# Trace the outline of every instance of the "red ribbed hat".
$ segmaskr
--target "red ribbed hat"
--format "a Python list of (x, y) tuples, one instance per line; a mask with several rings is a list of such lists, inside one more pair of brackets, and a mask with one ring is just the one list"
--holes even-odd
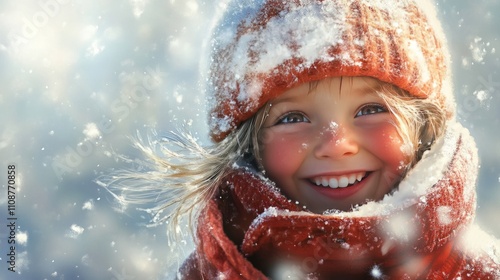
[(286, 90), (299, 84), (330, 77), (345, 76), (369, 76), (400, 87), (416, 97), (437, 99), (450, 118), (454, 115), (454, 104), (452, 92), (449, 57), (445, 39), (433, 5), (429, 0), (294, 0), (290, 1), (276, 0), (233, 0), (225, 6), (214, 27), (209, 43), (212, 52), (205, 71), (207, 75), (205, 89), (209, 102), (209, 125), (212, 139), (217, 142), (223, 139), (243, 122), (256, 113), (265, 103), (281, 94)]

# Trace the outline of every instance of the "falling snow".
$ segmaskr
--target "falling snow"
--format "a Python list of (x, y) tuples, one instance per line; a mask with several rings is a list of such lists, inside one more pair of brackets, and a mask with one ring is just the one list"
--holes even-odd
[(92, 199), (88, 201), (83, 204), (82, 209), (83, 210), (93, 210), (94, 206), (94, 202)]
[[(17, 216), (22, 223), (16, 230), (18, 246), (16, 265), (22, 279), (81, 279), (85, 276), (95, 279), (157, 279), (174, 276), (179, 264), (193, 248), (188, 236), (177, 244), (167, 244), (164, 226), (144, 227), (144, 218), (129, 208), (126, 214), (116, 212), (113, 198), (103, 188), (107, 185), (97, 179), (111, 171), (129, 167), (117, 154), (135, 154), (126, 138), (135, 136), (136, 132), (156, 128), (160, 133), (177, 129), (183, 120), (189, 120), (188, 125), (204, 143), (208, 143), (204, 97), (200, 93), (198, 77), (198, 63), (207, 51), (202, 49), (213, 16), (226, 6), (228, 1), (211, 1), (179, 0), (160, 1), (140, 0), (116, 1), (24, 1), (4, 0), (2, 6), (0, 53), (2, 64), (0, 79), (4, 88), (0, 98), (0, 119), (4, 120), (0, 138), (0, 151), (3, 160), (16, 164), (19, 174), (16, 182), (18, 198)], [(457, 72), (454, 76), (459, 119), (476, 134), (482, 164), (478, 200), (478, 217), (493, 235), (500, 238), (500, 226), (495, 213), (500, 196), (500, 182), (498, 136), (495, 128), (500, 119), (497, 39), (499, 19), (492, 11), (500, 10), (499, 2), (483, 0), (463, 2), (438, 0), (440, 12), (450, 34), (449, 43)], [(287, 49), (270, 49), (270, 41), (282, 38), (271, 33), (261, 46), (271, 51), (258, 63), (264, 69), (272, 59), (285, 59), (289, 54)], [(321, 44), (304, 44), (297, 50), (306, 57), (321, 50)], [(483, 246), (479, 237), (472, 232), (464, 243), (470, 251)], [(442, 207), (439, 220), (445, 224), (453, 218), (452, 212)], [(369, 204), (352, 215), (381, 210), (375, 205)], [(307, 23), (315, 33), (303, 34), (309, 38), (321, 31), (312, 21)], [(159, 69), (167, 75), (145, 76), (149, 69)], [(383, 279), (382, 271), (376, 266), (371, 272), (373, 277)], [(386, 198), (386, 203), (401, 206), (405, 201)], [(230, 119), (221, 120), (221, 130), (230, 128)], [(257, 95), (260, 84), (252, 84), (252, 95)], [(1, 194), (0, 206), (6, 207), (7, 199)], [(404, 237), (407, 233), (391, 229), (395, 235)], [(222, 33), (219, 38), (228, 41), (229, 37)], [(419, 57), (418, 47), (409, 43)], [(367, 42), (355, 41), (356, 46), (362, 46)], [(240, 66), (245, 66), (245, 59), (240, 59)], [(123, 77), (133, 77), (125, 84)], [(181, 232), (188, 232), (188, 227), (181, 227)]]
[(76, 239), (84, 232), (84, 228), (81, 227), (75, 224), (73, 224), (72, 226), (71, 224), (70, 230), (66, 235), (66, 236), (71, 238)]
[(84, 128), (83, 133), (86, 137), (88, 139), (94, 140), (100, 137), (101, 135), (101, 134), (96, 124), (94, 123), (87, 123)]
[(18, 231), (16, 235), (16, 243), (17, 243), (23, 246), (26, 246), (28, 242), (28, 233), (25, 231)]
[(374, 266), (371, 271), (370, 273), (373, 278), (376, 279), (381, 279), (383, 276), (382, 272), (379, 266)]

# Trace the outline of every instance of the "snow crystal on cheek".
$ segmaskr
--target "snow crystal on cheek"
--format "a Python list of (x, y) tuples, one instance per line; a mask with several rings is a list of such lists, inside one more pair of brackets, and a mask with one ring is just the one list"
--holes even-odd
[(405, 142), (407, 143), (402, 144), (400, 148), (401, 152), (405, 155), (409, 156), (413, 154), (414, 150), (414, 148), (413, 143), (409, 142)]
[(302, 152), (307, 150), (309, 146), (307, 143), (302, 143), (300, 149), (299, 148), (298, 153), (302, 153)]
[(337, 133), (339, 126), (336, 122), (332, 121), (330, 124), (329, 128), (332, 133)]
[(400, 161), (398, 166), (397, 169), (398, 171), (405, 170), (408, 166), (409, 164), (403, 161)]
[[(319, 135), (322, 136), (326, 134), (326, 135), (335, 137), (336, 136), (340, 133), (338, 132), (343, 132), (346, 130), (343, 128), (341, 129), (338, 123), (337, 123), (333, 121), (327, 126), (325, 126), (319, 131)], [(343, 138), (339, 138), (336, 142), (341, 143), (338, 141), (343, 141)]]

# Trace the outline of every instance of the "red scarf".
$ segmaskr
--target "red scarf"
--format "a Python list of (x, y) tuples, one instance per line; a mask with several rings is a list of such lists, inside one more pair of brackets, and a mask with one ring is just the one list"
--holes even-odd
[[(198, 242), (197, 250), (185, 264), (182, 272), (186, 279), (267, 279), (262, 271), (276, 279), (281, 279), (290, 274), (291, 279), (388, 279), (453, 279), (459, 276), (463, 279), (495, 279), (500, 276), (500, 266), (488, 257), (472, 258), (461, 250), (457, 237), (473, 221), (475, 210), (475, 183), (477, 171), (476, 148), (468, 133), (462, 133), (462, 129), (454, 128), (459, 131), (445, 137), (443, 147), (448, 146), (449, 159), (443, 169), (443, 174), (435, 174), (438, 178), (421, 178), (410, 173), (400, 187), (397, 204), (391, 203), (379, 208), (386, 200), (393, 201), (387, 196), (383, 201), (362, 206), (359, 211), (322, 215), (301, 211), (300, 206), (285, 198), (273, 184), (255, 172), (244, 167), (235, 169), (220, 188), (220, 193), (201, 213), (197, 228)], [(404, 192), (402, 188), (412, 188), (408, 185), (419, 181), (434, 180), (428, 189)], [(367, 214), (372, 208), (374, 213)], [(421, 191), (423, 195), (414, 195)], [(441, 157), (447, 155), (438, 153)]]

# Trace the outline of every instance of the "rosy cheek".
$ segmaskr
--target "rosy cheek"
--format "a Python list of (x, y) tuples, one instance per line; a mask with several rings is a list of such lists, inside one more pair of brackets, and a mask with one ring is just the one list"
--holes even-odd
[(300, 147), (293, 139), (281, 137), (277, 139), (273, 139), (264, 145), (262, 147), (262, 158), (264, 167), (269, 176), (275, 180), (280, 181), (287, 177), (291, 177), (300, 164), (300, 151), (298, 147)]
[(401, 162), (406, 162), (408, 157), (403, 151), (403, 142), (396, 129), (392, 124), (386, 123), (387, 124), (382, 124), (376, 128), (369, 130), (365, 136), (369, 139), (369, 144), (372, 148), (372, 152), (376, 153), (380, 159), (388, 164), (394, 168), (398, 168), (401, 164)]

